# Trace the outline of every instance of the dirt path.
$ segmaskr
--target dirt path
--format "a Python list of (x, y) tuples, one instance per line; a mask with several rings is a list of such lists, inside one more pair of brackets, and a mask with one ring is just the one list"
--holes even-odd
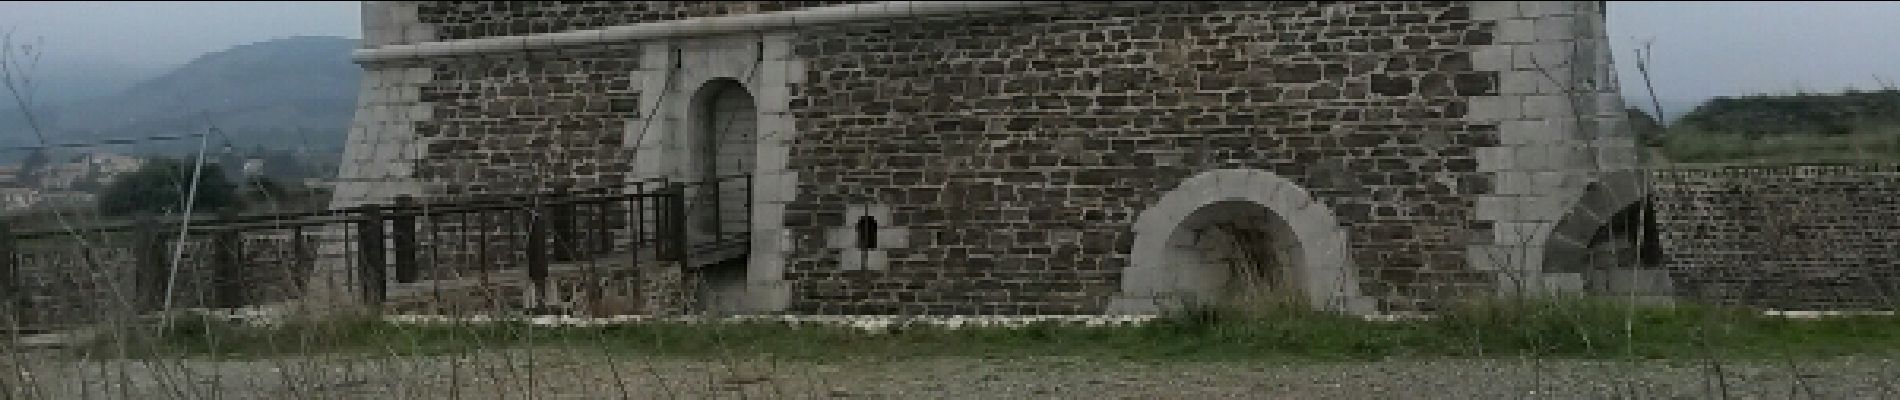
[(1634, 398), (1835, 399), (1900, 398), (1900, 366), (1895, 358), (1848, 358), (1798, 363), (1794, 368), (1778, 363), (1721, 364), (1726, 380), (1718, 385), (1708, 367), (1694, 362), (1644, 362), (1487, 360), (1397, 361), (1367, 363), (1294, 363), (1286, 362), (1168, 363), (1106, 362), (1065, 359), (1003, 360), (945, 359), (816, 364), (753, 360), (729, 362), (617, 359), (571, 350), (512, 350), (453, 357), (281, 359), (254, 361), (78, 362), (43, 359), (27, 363), (36, 391), (25, 398), (83, 399), (88, 398), (291, 398), (597, 399), (602, 398), (715, 398), (1176, 399), (1241, 398), (1308, 399)]

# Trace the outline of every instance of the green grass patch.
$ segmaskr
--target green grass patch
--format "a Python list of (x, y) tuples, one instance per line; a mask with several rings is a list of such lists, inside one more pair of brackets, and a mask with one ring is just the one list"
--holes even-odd
[[(1611, 302), (1570, 300), (1511, 303), (1491, 302), (1457, 307), (1427, 321), (1376, 322), (1330, 313), (1280, 311), (1257, 313), (1212, 309), (1182, 313), (1142, 326), (1097, 328), (1049, 325), (1014, 328), (912, 328), (878, 334), (840, 327), (789, 326), (777, 323), (698, 325), (676, 324), (636, 324), (602, 327), (537, 327), (524, 324), (488, 324), (461, 326), (399, 325), (363, 320), (293, 323), (267, 328), (204, 320), (180, 321), (169, 329), (133, 337), (129, 347), (137, 357), (180, 357), (247, 358), (342, 353), (376, 356), (436, 355), (519, 347), (565, 347), (590, 349), (607, 354), (696, 359), (761, 356), (815, 361), (865, 358), (974, 357), (1008, 358), (1056, 356), (1102, 359), (1168, 361), (1313, 360), (1347, 361), (1404, 358), (1540, 357), (1598, 359), (1693, 359), (1712, 356), (1728, 359), (1810, 358), (1886, 352), (1900, 348), (1900, 317), (1847, 317), (1810, 320), (1792, 320), (1762, 316), (1746, 311), (1697, 306), (1631, 307)], [(94, 354), (112, 354), (113, 343), (94, 343)]]
[(1769, 164), (1818, 163), (1875, 163), (1900, 162), (1900, 128), (1892, 127), (1858, 129), (1852, 133), (1840, 134), (1802, 133), (1775, 135), (1748, 135), (1726, 132), (1708, 132), (1685, 128), (1672, 129), (1660, 139), (1661, 153), (1672, 163), (1746, 163)]

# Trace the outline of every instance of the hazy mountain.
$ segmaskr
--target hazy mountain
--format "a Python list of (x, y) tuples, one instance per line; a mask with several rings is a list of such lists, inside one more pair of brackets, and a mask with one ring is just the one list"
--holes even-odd
[[(221, 147), (227, 138), (235, 148), (301, 149), (323, 153), (338, 153), (351, 119), (361, 69), (350, 62), (349, 52), (357, 47), (357, 40), (333, 37), (293, 37), (238, 46), (205, 55), (168, 72), (140, 82), (111, 95), (42, 108), (41, 119), (48, 141), (66, 143), (202, 132), (214, 123), (227, 137), (213, 137), (212, 145)], [(8, 101), (0, 118), (0, 144), (11, 146), (39, 144)], [(180, 153), (195, 150), (196, 141), (171, 141), (112, 147), (110, 151), (148, 153)], [(16, 150), (0, 157), (20, 157)]]
[[(166, 72), (167, 68), (152, 66), (129, 65), (112, 60), (93, 57), (58, 56), (48, 55), (35, 64), (27, 75), (33, 78), (36, 89), (32, 93), (37, 103), (43, 106), (57, 106), (88, 99), (114, 94), (124, 90), (139, 82), (147, 80)], [(17, 114), (12, 98), (1, 96), (5, 101), (0, 103), (0, 119), (12, 118), (11, 114)]]

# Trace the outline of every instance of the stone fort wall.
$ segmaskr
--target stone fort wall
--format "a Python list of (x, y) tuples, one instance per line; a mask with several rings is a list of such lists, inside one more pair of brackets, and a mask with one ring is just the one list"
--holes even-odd
[(1681, 296), (1715, 303), (1780, 309), (1817, 310), (1893, 309), (1900, 296), (1900, 165), (1869, 166), (1789, 166), (1667, 170), (1653, 174), (1652, 192), (1664, 263)]
[[(810, 313), (1063, 314), (1103, 312), (1126, 288), (1126, 271), (1166, 265), (1135, 265), (1141, 237), (1169, 234), (1140, 227), (1141, 216), (1160, 207), (1195, 207), (1213, 200), (1187, 195), (1186, 206), (1162, 204), (1186, 182), (1225, 170), (1266, 178), (1236, 181), (1269, 202), (1324, 217), (1291, 220), (1307, 257), (1353, 281), (1324, 289), (1368, 307), (1390, 310), (1429, 309), (1436, 299), (1514, 287), (1542, 287), (1538, 262), (1555, 223), (1601, 172), (1634, 165), (1620, 122), (1598, 2), (1064, 2), (908, 15), (890, 10), (913, 2), (877, 3), (889, 17), (695, 36), (638, 33), (648, 40), (598, 40), (632, 24), (849, 6), (788, 2), (724, 2), (717, 6), (659, 2), (591, 3), (367, 2), (365, 83), (345, 162), (338, 204), (348, 205), (400, 195), (449, 196), (663, 177), (686, 179), (693, 89), (712, 79), (738, 80), (758, 98), (760, 140), (749, 279), (763, 296), (754, 309)], [(882, 222), (878, 249), (859, 250), (840, 237), (864, 214)]]

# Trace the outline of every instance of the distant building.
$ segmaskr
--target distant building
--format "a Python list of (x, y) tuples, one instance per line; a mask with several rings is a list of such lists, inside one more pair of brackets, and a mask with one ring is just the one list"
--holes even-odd
[(29, 209), (37, 205), (40, 200), (40, 193), (37, 189), (21, 187), (0, 187), (0, 211), (5, 211), (9, 212)]
[(86, 180), (90, 174), (91, 168), (82, 162), (49, 165), (39, 172), (38, 188), (50, 190), (66, 190), (74, 187)]
[(67, 163), (50, 165), (42, 170), (37, 187), (49, 190), (70, 190), (86, 184), (97, 185), (106, 185), (115, 180), (118, 176), (136, 171), (144, 165), (146, 161), (136, 157), (107, 153), (89, 153), (75, 157), (72, 161)]
[(93, 193), (78, 191), (45, 191), (37, 194), (37, 200), (31, 208), (38, 209), (60, 208), (64, 209), (87, 208), (92, 206), (97, 196)]
[(140, 158), (118, 154), (102, 153), (91, 153), (82, 156), (81, 161), (87, 165), (93, 173), (105, 176), (114, 177), (118, 175), (136, 171), (144, 165), (145, 160)]
[(243, 177), (249, 177), (261, 175), (265, 164), (264, 159), (258, 158), (250, 158), (243, 161), (241, 172)]

